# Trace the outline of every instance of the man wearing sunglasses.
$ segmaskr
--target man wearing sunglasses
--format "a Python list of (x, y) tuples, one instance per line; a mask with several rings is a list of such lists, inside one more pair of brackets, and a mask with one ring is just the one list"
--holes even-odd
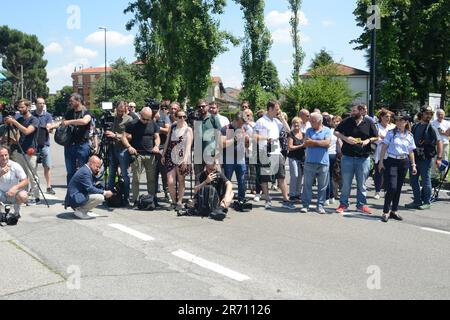
[(148, 106), (142, 109), (140, 115), (140, 119), (137, 119), (128, 124), (126, 128), (126, 133), (122, 138), (122, 143), (127, 149), (130, 155), (134, 156), (136, 160), (131, 164), (133, 178), (132, 179), (132, 203), (135, 203), (139, 196), (139, 179), (142, 172), (145, 169), (147, 181), (147, 190), (149, 195), (155, 196), (156, 192), (155, 175), (157, 157), (155, 156), (159, 153), (160, 139), (159, 134), (160, 130), (156, 123), (152, 120), (152, 111)]

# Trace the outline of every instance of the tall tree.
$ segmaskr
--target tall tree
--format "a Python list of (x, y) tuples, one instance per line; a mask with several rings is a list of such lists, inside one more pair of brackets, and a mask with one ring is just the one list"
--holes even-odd
[[(448, 0), (439, 0), (435, 1), (423, 0), (412, 1), (406, 0), (384, 0), (379, 2), (381, 17), (381, 29), (377, 31), (378, 44), (376, 54), (377, 61), (376, 72), (377, 81), (376, 85), (377, 95), (380, 99), (378, 106), (387, 105), (394, 109), (408, 108), (416, 101), (423, 105), (428, 99), (428, 93), (433, 92), (442, 94), (442, 106), (444, 106), (448, 93), (449, 83), (448, 79), (450, 63), (449, 53), (450, 33), (450, 9)], [(372, 3), (368, 0), (358, 0), (357, 8), (354, 13), (360, 26), (365, 28), (364, 33), (357, 39), (351, 42), (357, 44), (356, 50), (368, 50), (370, 43), (370, 32), (366, 25), (368, 17), (367, 8)]]
[(324, 66), (329, 65), (334, 63), (333, 57), (332, 56), (330, 52), (325, 49), (321, 49), (321, 51), (320, 52), (315, 54), (314, 58), (312, 60), (310, 67), (310, 69), (315, 69)]
[(64, 86), (61, 90), (57, 92), (54, 98), (47, 101), (47, 103), (51, 103), (54, 105), (49, 105), (48, 108), (54, 112), (54, 115), (58, 116), (62, 116), (67, 112), (69, 104), (70, 97), (73, 92), (73, 88), (70, 86)]
[(24, 96), (31, 90), (33, 94), (33, 98), (40, 96), (47, 97), (49, 91), (47, 85), (48, 80), (46, 70), (47, 62), (44, 58), (44, 46), (40, 43), (35, 35), (29, 35), (14, 29), (10, 29), (6, 26), (0, 26), (0, 57), (2, 61), (2, 67), (6, 70), (5, 74), (12, 85), (11, 100), (17, 100), (20, 96), (21, 67), (23, 66), (24, 86)]
[(150, 82), (154, 96), (183, 100), (187, 97), (192, 102), (204, 97), (211, 80), (210, 75), (212, 63), (217, 56), (227, 50), (225, 44), (229, 41), (236, 46), (237, 40), (228, 33), (220, 30), (219, 21), (212, 16), (222, 14), (225, 4), (225, 0), (169, 0), (165, 1), (151, 0), (135, 0), (129, 4), (124, 13), (133, 13), (134, 17), (127, 25), (128, 30), (134, 27), (138, 27), (138, 33), (135, 43), (137, 55), (146, 64), (147, 77)]
[(292, 77), (295, 85), (300, 81), (300, 73), (304, 58), (305, 54), (301, 47), (300, 34), (299, 26), (300, 24), (300, 13), (302, 2), (302, 0), (289, 0), (289, 8), (292, 12), (292, 16), (290, 20), (291, 29), (291, 33), (294, 50), (293, 58), (294, 58), (293, 72)]
[[(262, 82), (265, 70), (275, 68), (268, 63), (269, 53), (272, 43), (271, 35), (264, 22), (264, 10), (265, 4), (264, 0), (235, 0), (236, 3), (240, 5), (244, 15), (245, 25), (245, 35), (244, 46), (241, 61), (242, 72), (244, 76), (243, 89), (241, 97), (249, 101), (253, 108), (262, 107), (266, 102), (267, 96), (272, 97), (278, 95), (278, 92), (274, 92), (270, 90), (272, 86)], [(274, 82), (278, 79), (272, 79)]]

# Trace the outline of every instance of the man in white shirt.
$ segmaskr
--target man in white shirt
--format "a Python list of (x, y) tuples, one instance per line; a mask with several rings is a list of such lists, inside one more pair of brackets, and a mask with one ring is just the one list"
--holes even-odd
[(436, 112), (437, 119), (433, 121), (432, 120), (432, 125), (439, 133), (438, 139), (443, 142), (443, 152), (442, 156), (443, 160), (444, 160), (448, 161), (449, 149), (450, 122), (446, 120), (445, 119), (445, 114), (444, 110), (440, 109), (439, 108)]
[(279, 186), (282, 192), (283, 200), (283, 208), (294, 210), (295, 206), (289, 201), (287, 185), (285, 179), (285, 159), (281, 153), (280, 138), (280, 133), (283, 128), (288, 132), (290, 132), (290, 127), (283, 117), (282, 114), (279, 103), (275, 101), (269, 101), (267, 108), (267, 114), (265, 115), (256, 122), (255, 128), (259, 151), (261, 167), (261, 188), (266, 199), (265, 209), (272, 209), (272, 203), (269, 194), (268, 182), (271, 181), (271, 177), (273, 174), (277, 178)]
[(226, 126), (230, 125), (230, 123), (229, 119), (221, 115), (220, 114), (220, 109), (218, 105), (214, 102), (211, 102), (209, 105), (209, 112), (212, 116), (217, 118), (219, 120), (220, 126), (219, 130), (220, 129), (224, 128)]
[(14, 204), (14, 214), (18, 217), (20, 217), (20, 206), (28, 201), (28, 194), (25, 190), (28, 184), (28, 179), (26, 174), (22, 167), (16, 162), (9, 160), (9, 150), (5, 147), (0, 146), (0, 202)]
[(302, 121), (301, 126), (300, 124), (300, 129), (303, 134), (305, 134), (308, 129), (311, 128), (310, 117), (310, 113), (307, 109), (303, 109), (299, 111), (299, 116)]

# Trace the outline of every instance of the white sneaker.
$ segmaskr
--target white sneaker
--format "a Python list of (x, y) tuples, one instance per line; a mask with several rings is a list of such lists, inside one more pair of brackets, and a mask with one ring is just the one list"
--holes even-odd
[(272, 209), (273, 205), (272, 207), (272, 202), (271, 201), (267, 201), (265, 205), (265, 209), (268, 210)]
[(333, 198), (332, 197), (329, 201), (330, 204), (333, 205), (335, 204), (336, 200)]
[(379, 200), (381, 197), (379, 193), (376, 193), (374, 197), (375, 200)]
[(89, 220), (93, 219), (93, 218), (89, 216), (89, 215), (82, 212), (78, 210), (77, 209), (74, 213), (75, 216), (82, 220)]
[(330, 206), (330, 200), (326, 200), (324, 204), (324, 206)]
[(302, 213), (308, 213), (309, 209), (309, 208), (304, 207), (299, 211)]
[(258, 202), (261, 200), (261, 195), (258, 194), (257, 196), (256, 194), (254, 198), (253, 201)]
[(322, 207), (321, 207), (317, 209), (317, 212), (320, 214), (326, 214), (326, 212), (324, 208)]

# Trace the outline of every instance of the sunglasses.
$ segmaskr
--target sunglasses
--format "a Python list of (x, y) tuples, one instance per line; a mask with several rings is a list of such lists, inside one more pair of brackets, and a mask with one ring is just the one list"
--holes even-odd
[(181, 119), (187, 119), (187, 116), (179, 116), (176, 118)]
[(198, 106), (198, 108), (205, 108), (209, 106), (207, 105), (202, 105)]

